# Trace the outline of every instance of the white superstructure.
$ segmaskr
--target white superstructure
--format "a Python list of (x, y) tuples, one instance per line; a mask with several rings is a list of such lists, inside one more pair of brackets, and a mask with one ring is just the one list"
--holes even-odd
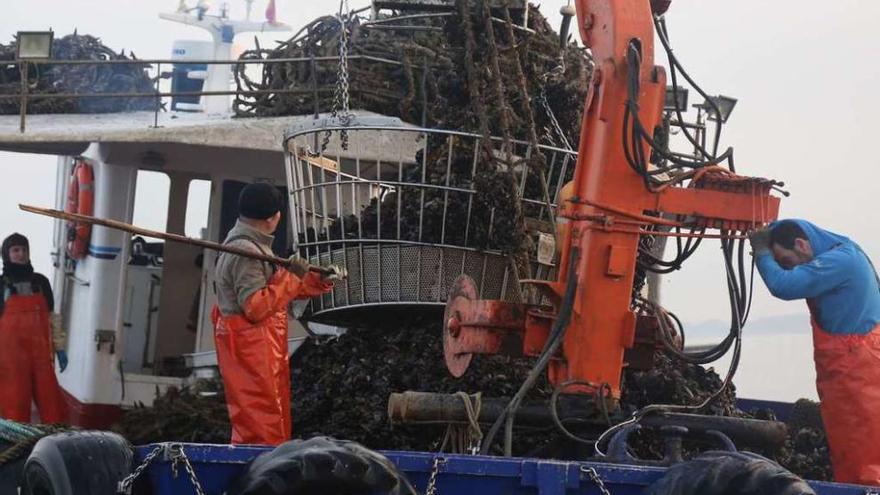
[[(56, 222), (53, 251), (56, 306), (62, 312), (69, 334), (70, 368), (57, 376), (71, 406), (72, 422), (86, 426), (105, 427), (117, 417), (120, 407), (150, 402), (168, 386), (180, 386), (194, 366), (214, 363), (210, 310), (214, 304), (213, 279), (214, 253), (185, 245), (150, 242), (100, 226), (92, 229), (88, 256), (76, 261), (66, 257), (67, 232), (62, 222)], [(19, 116), (0, 116), (0, 146), (1, 150), (58, 155), (55, 208), (64, 209), (73, 164), (80, 159), (92, 166), (94, 174), (94, 216), (132, 222), (136, 195), (157, 194), (156, 208), (167, 201), (164, 230), (183, 234), (188, 214), (204, 214), (205, 205), (192, 205), (189, 196), (193, 182), (211, 188), (203, 237), (220, 241), (235, 220), (238, 191), (247, 183), (266, 180), (283, 188), (286, 183), (281, 139), (293, 118), (232, 119), (229, 95), (211, 95), (166, 101), (168, 112), (133, 112), (110, 114), (27, 115), (27, 132), (19, 132)], [(203, 1), (190, 10), (183, 1), (177, 13), (161, 14), (160, 18), (209, 31), (213, 41), (178, 40), (173, 44), (171, 57), (175, 62), (170, 91), (232, 91), (231, 65), (199, 62), (233, 59), (237, 34), (291, 30), (285, 23), (229, 19), (225, 4), (214, 14)], [(160, 191), (139, 185), (145, 173), (158, 173), (167, 178), (167, 188)], [(290, 246), (288, 231), (279, 231), (278, 246)]]

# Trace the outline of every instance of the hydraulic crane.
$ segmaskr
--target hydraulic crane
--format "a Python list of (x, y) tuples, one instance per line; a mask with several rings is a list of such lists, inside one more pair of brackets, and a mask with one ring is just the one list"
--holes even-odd
[(595, 65), (583, 116), (577, 166), (572, 180), (560, 192), (557, 215), (558, 277), (554, 282), (522, 280), (541, 293), (544, 304), (513, 303), (497, 300), (477, 300), (475, 282), (465, 275), (459, 278), (449, 296), (444, 317), (443, 341), (446, 366), (455, 377), (464, 374), (475, 354), (499, 354), (538, 357), (537, 369), (546, 368), (550, 382), (565, 394), (594, 396), (606, 408), (613, 408), (620, 397), (622, 372), (637, 339), (651, 345), (671, 335), (669, 318), (663, 310), (633, 296), (633, 284), (645, 237), (718, 238), (725, 248), (735, 327), (740, 327), (745, 318), (744, 291), (731, 277), (730, 255), (733, 241), (742, 241), (747, 232), (777, 218), (780, 199), (770, 193), (781, 183), (735, 174), (731, 149), (721, 154), (706, 151), (689, 160), (667, 151), (656, 138), (655, 129), (661, 129), (667, 85), (667, 71), (654, 63), (655, 33), (666, 43), (662, 18), (669, 1), (629, 0), (576, 0), (577, 18), (582, 40), (592, 53)]
[[(771, 195), (774, 181), (739, 176), (713, 159), (656, 186), (645, 178), (660, 175), (633, 167), (634, 155), (647, 157), (654, 151), (650, 137), (627, 145), (630, 128), (653, 130), (660, 125), (666, 89), (666, 70), (654, 64), (654, 11), (649, 0), (579, 0), (577, 9), (582, 38), (597, 62), (583, 120), (578, 161), (573, 181), (564, 188), (557, 217), (561, 218), (559, 276), (556, 282), (522, 281), (537, 285), (552, 303), (552, 311), (543, 306), (474, 299), (472, 281), (462, 276), (450, 297), (445, 314), (444, 348), (447, 365), (453, 376), (463, 374), (474, 354), (493, 354), (512, 351), (511, 340), (522, 344), (518, 350), (525, 356), (539, 356), (555, 324), (564, 323), (564, 339), (559, 353), (549, 362), (549, 378), (554, 385), (575, 381), (573, 390), (589, 391), (605, 384), (612, 398), (618, 398), (625, 351), (633, 346), (639, 321), (633, 307), (632, 285), (636, 269), (640, 236), (655, 233), (645, 230), (652, 226), (685, 227), (719, 230), (719, 238), (736, 238), (732, 233), (749, 231), (777, 218), (779, 198)], [(565, 292), (574, 281), (573, 296), (566, 301)]]

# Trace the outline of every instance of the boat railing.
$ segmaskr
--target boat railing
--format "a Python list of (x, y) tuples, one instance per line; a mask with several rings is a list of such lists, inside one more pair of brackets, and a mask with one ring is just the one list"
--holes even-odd
[[(335, 90), (335, 86), (320, 86), (313, 77), (311, 83), (301, 84), (292, 81), (289, 87), (251, 90), (241, 89), (217, 90), (177, 91), (163, 89), (160, 84), (163, 80), (171, 79), (173, 72), (163, 72), (163, 66), (170, 67), (177, 65), (203, 65), (207, 66), (224, 65), (240, 66), (286, 64), (338, 64), (339, 56), (313, 56), (306, 57), (263, 59), (208, 60), (154, 59), (141, 59), (63, 60), (57, 59), (0, 61), (0, 65), (9, 69), (17, 67), (20, 74), (28, 74), (29, 66), (34, 66), (39, 79), (39, 68), (47, 66), (95, 66), (138, 65), (150, 71), (149, 78), (152, 82), (152, 89), (148, 91), (128, 91), (98, 92), (94, 91), (74, 92), (66, 91), (62, 92), (32, 91), (30, 86), (35, 86), (36, 81), (29, 77), (21, 77), (21, 86), (17, 92), (0, 93), (0, 102), (19, 99), (20, 131), (25, 132), (28, 113), (28, 104), (36, 100), (55, 99), (70, 99), (77, 100), (101, 98), (142, 98), (152, 100), (153, 126), (159, 127), (159, 113), (165, 109), (164, 98), (227, 96), (244, 97), (264, 95), (309, 95), (317, 102), (320, 94), (331, 93)], [(398, 61), (367, 55), (349, 55), (348, 60), (356, 60), (372, 63), (390, 65), (403, 65)]]

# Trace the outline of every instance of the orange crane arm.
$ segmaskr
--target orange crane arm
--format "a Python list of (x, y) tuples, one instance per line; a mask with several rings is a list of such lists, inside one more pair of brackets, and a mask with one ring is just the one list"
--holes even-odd
[[(685, 218), (689, 227), (719, 229), (723, 232), (750, 230), (776, 218), (780, 199), (771, 195), (774, 181), (740, 176), (711, 162), (658, 187), (649, 187), (645, 176), (632, 167), (632, 153), (651, 156), (651, 144), (642, 140), (626, 148), (626, 129), (638, 122), (642, 129), (653, 130), (662, 122), (667, 73), (654, 63), (654, 9), (661, 13), (670, 5), (668, 0), (576, 0), (581, 39), (591, 50), (596, 64), (582, 123), (577, 164), (572, 182), (563, 188), (558, 217), (568, 220), (560, 232), (560, 259), (557, 282), (538, 283), (555, 306), (553, 313), (542, 307), (496, 301), (477, 301), (467, 279), (459, 282), (448, 299), (443, 346), (448, 366), (456, 377), (464, 372), (473, 354), (514, 353), (530, 356), (539, 356), (552, 330), (571, 273), (577, 286), (560, 351), (549, 364), (548, 373), (552, 384), (572, 383), (565, 391), (585, 394), (608, 389), (612, 399), (618, 398), (625, 353), (636, 341), (637, 318), (632, 308), (632, 293), (642, 228), (652, 217)], [(658, 218), (656, 224), (671, 224)]]

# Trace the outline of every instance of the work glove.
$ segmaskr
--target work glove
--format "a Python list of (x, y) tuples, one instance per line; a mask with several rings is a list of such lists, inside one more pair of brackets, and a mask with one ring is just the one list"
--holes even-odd
[(57, 361), (59, 366), (60, 372), (64, 372), (68, 365), (68, 358), (67, 354), (65, 350), (57, 350), (56, 353)]
[(297, 255), (293, 255), (288, 258), (287, 267), (286, 265), (287, 270), (295, 275), (301, 279), (309, 272), (310, 263), (307, 260)]
[(322, 279), (326, 281), (333, 282), (346, 279), (348, 275), (346, 269), (342, 266), (333, 264), (326, 267), (326, 273), (322, 274)]
[(757, 256), (770, 251), (770, 230), (765, 228), (752, 232), (749, 236), (749, 240), (752, 248), (753, 256)]

